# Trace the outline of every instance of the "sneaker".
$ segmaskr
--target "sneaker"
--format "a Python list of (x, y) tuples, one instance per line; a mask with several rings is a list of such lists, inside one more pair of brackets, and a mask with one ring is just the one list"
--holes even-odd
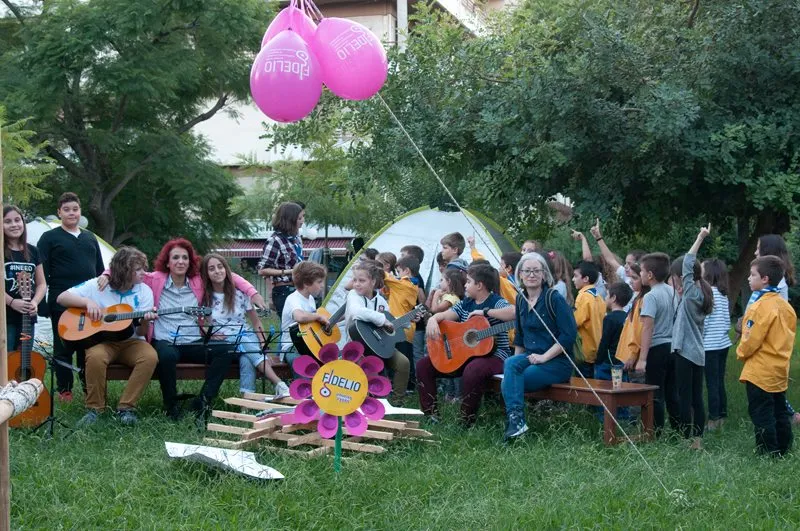
[(513, 411), (508, 414), (508, 424), (504, 434), (504, 441), (506, 442), (518, 438), (528, 431), (529, 427), (526, 425), (524, 412), (520, 411)]
[(78, 422), (76, 426), (79, 428), (85, 428), (95, 424), (99, 419), (99, 413), (94, 410), (89, 410)]
[(117, 418), (121, 424), (129, 426), (135, 425), (139, 421), (133, 409), (124, 409), (122, 410), (117, 410), (116, 415)]
[(61, 391), (63, 392), (58, 392), (58, 398), (60, 402), (69, 403), (67, 402), (72, 402), (73, 398), (73, 395), (71, 391)]
[(275, 393), (274, 400), (275, 400), (291, 396), (290, 393), (289, 386), (285, 382), (279, 381), (275, 386)]
[(166, 411), (166, 415), (169, 420), (176, 422), (180, 421), (183, 416), (183, 412), (178, 404), (173, 405), (168, 407)]

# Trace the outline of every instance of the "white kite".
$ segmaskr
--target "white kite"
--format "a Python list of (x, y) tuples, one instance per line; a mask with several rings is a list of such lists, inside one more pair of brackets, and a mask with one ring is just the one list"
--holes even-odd
[(256, 461), (254, 453), (244, 451), (197, 445), (189, 445), (178, 443), (164, 442), (169, 456), (173, 458), (199, 462), (256, 479), (284, 479), (283, 475), (275, 469), (260, 464)]

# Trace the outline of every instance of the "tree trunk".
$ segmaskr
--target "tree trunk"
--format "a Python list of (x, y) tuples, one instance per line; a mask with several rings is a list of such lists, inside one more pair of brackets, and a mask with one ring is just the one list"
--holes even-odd
[(748, 218), (739, 218), (738, 225), (739, 254), (736, 261), (732, 266), (729, 278), (730, 282), (729, 299), (733, 309), (746, 282), (750, 269), (750, 264), (755, 257), (755, 253), (759, 237), (766, 234), (783, 234), (790, 229), (789, 217), (785, 214), (766, 211), (762, 211), (757, 214), (755, 225), (751, 230)]
[(101, 191), (95, 190), (92, 195), (88, 210), (95, 224), (90, 229), (97, 235), (109, 242), (113, 241), (116, 228), (116, 222), (114, 210), (110, 203), (106, 199), (105, 194)]

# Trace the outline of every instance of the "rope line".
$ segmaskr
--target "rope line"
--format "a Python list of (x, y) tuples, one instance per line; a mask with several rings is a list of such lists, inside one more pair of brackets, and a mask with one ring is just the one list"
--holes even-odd
[[(672, 491), (668, 489), (655, 470), (647, 460), (615, 416), (600, 398), (598, 394), (578, 368), (572, 357), (567, 354), (563, 346), (535, 308), (529, 305), (526, 295), (518, 285), (514, 285), (518, 294), (520, 294), (537, 317), (544, 326), (548, 333), (567, 358), (584, 383), (604, 409), (606, 414), (610, 415), (616, 426), (623, 434), (626, 440), (633, 448), (668, 496), (682, 496), (683, 492), (677, 489)], [(499, 263), (499, 258), (477, 228), (458, 201), (441, 178), (398, 118), (379, 92), (377, 96), (382, 104), (421, 158), (427, 167), (464, 217), (491, 254)]]

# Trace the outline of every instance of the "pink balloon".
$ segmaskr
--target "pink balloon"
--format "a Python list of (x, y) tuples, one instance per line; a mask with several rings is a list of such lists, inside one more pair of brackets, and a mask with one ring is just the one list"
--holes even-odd
[(250, 80), (251, 94), (256, 104), (266, 116), (278, 122), (292, 122), (302, 119), (312, 111), (320, 98), (322, 89), (320, 65), (310, 48), (295, 31), (283, 30), (258, 53), (251, 69)]
[(353, 21), (341, 18), (324, 18), (318, 27), (312, 42), (312, 48), (322, 67), (322, 79), (325, 84), (334, 94), (345, 99), (358, 100), (368, 99), (381, 89), (388, 75), (388, 61), (384, 47), (377, 37), (366, 27)]
[(310, 44), (316, 30), (317, 26), (311, 18), (299, 9), (289, 6), (278, 13), (268, 27), (262, 40), (261, 47), (263, 48), (268, 42), (282, 31), (289, 29), (296, 31), (303, 40)]

